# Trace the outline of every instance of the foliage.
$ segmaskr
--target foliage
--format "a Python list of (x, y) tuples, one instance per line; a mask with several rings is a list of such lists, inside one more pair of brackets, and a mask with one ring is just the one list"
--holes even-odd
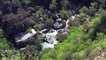
[(97, 4), (98, 3), (91, 3), (91, 6), (89, 8), (88, 13), (90, 16), (94, 16), (97, 10), (97, 6), (96, 8)]
[(100, 21), (100, 17), (96, 17), (92, 19), (91, 23), (91, 27), (96, 27), (99, 23), (100, 25), (101, 19)]
[(80, 11), (87, 14), (88, 12), (88, 8), (85, 6), (83, 6)]
[(55, 11), (56, 11), (56, 0), (52, 0), (52, 2), (49, 7), (50, 10)]
[(4, 39), (0, 39), (0, 48), (3, 49), (10, 49), (10, 47), (9, 42), (5, 39), (7, 38), (2, 38)]
[(57, 39), (59, 42), (63, 42), (66, 38), (67, 35), (66, 34), (58, 33), (57, 38)]
[[(42, 54), (44, 55), (40, 58), (47, 60), (44, 58), (49, 58), (57, 60), (64, 60), (68, 59), (66, 60), (75, 59), (82, 59), (80, 60), (88, 58), (89, 56), (89, 58), (93, 57), (99, 53), (98, 47), (102, 48), (106, 48), (104, 44), (106, 43), (104, 41), (106, 40), (103, 40), (103, 34), (102, 33), (96, 34), (98, 35), (97, 40), (96, 42), (91, 41), (91, 39), (87, 38), (86, 40), (82, 40), (83, 32), (82, 33), (83, 29), (80, 27), (75, 27), (77, 28), (73, 27), (75, 28), (71, 28), (69, 33), (67, 37), (64, 41), (64, 42), (57, 45), (56, 48), (55, 48), (51, 50), (45, 54)], [(80, 41), (79, 42), (75, 39), (78, 38), (80, 38)], [(56, 57), (52, 57), (52, 54), (54, 56)], [(56, 53), (58, 54), (53, 54)], [(50, 54), (51, 54), (51, 55), (47, 55)]]
[[(76, 60), (82, 60), (87, 58), (91, 58), (95, 56), (101, 51), (98, 50), (102, 49), (106, 49), (106, 40), (105, 35), (104, 33), (106, 32), (105, 29), (106, 10), (105, 12), (106, 6), (106, 1), (104, 0), (64, 0), (0, 0), (0, 58), (3, 60), (31, 60), (29, 59), (36, 60), (71, 60), (69, 59)], [(51, 49), (47, 49), (41, 52), (42, 48), (40, 44), (44, 39), (41, 35), (37, 34), (39, 35), (30, 38), (28, 42), (28, 44), (25, 50), (17, 49), (14, 48), (16, 47), (12, 44), (15, 42), (11, 42), (10, 44), (10, 40), (13, 40), (14, 36), (20, 33), (25, 32), (30, 32), (30, 30), (34, 25), (34, 29), (39, 31), (40, 30), (44, 28), (51, 28), (53, 24), (55, 19), (52, 18), (54, 14), (59, 14), (60, 16), (58, 17), (63, 19), (61, 20), (65, 20), (69, 19), (70, 28), (67, 35), (59, 33), (57, 37), (58, 41), (60, 42), (55, 48)], [(90, 18), (89, 23), (85, 22), (82, 25), (80, 22), (84, 17), (86, 18)], [(75, 20), (72, 20), (71, 15), (80, 15), (75, 17)], [(88, 33), (87, 31), (85, 34), (84, 29), (88, 29)], [(93, 37), (97, 39), (96, 40), (92, 39)], [(103, 59), (105, 60), (105, 57), (101, 59)], [(98, 36), (95, 36), (96, 35)]]
[(69, 18), (71, 15), (72, 14), (68, 11), (63, 9), (64, 10), (60, 10), (60, 14), (61, 18), (65, 19), (65, 20)]
[(63, 0), (62, 3), (62, 7), (63, 9), (67, 9), (69, 4), (69, 1), (67, 0)]
[(0, 38), (3, 38), (3, 31), (0, 27)]

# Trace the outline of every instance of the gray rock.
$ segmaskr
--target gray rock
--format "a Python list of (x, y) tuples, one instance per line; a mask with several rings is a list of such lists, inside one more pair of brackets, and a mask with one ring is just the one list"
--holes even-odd
[(65, 27), (65, 26), (64, 22), (56, 22), (53, 24), (53, 28), (57, 30), (57, 29), (61, 29)]

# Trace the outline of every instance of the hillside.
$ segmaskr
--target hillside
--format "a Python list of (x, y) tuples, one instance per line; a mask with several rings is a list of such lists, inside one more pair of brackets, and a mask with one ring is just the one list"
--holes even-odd
[(0, 0), (0, 60), (106, 60), (106, 0)]

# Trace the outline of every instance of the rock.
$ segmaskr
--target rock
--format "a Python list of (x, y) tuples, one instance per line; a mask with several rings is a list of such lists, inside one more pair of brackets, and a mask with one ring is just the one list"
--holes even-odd
[(31, 29), (31, 33), (29, 32), (30, 33), (25, 33), (27, 32), (17, 34), (14, 38), (16, 47), (21, 48), (26, 46), (27, 44), (27, 39), (33, 36), (37, 33), (34, 29)]
[(63, 22), (56, 22), (53, 24), (53, 28), (57, 30), (57, 29), (61, 29), (65, 27), (66, 24)]
[(63, 19), (60, 18), (56, 19), (56, 21), (63, 21), (61, 20)]
[(54, 21), (55, 22), (57, 21), (55, 20), (61, 19), (60, 16), (61, 15), (56, 14), (52, 16), (52, 18)]

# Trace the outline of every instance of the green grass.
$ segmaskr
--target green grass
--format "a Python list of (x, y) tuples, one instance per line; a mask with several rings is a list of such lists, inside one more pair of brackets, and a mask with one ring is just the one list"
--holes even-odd
[[(71, 28), (67, 37), (67, 39), (65, 39), (63, 43), (59, 43), (54, 49), (52, 49), (48, 52), (43, 53), (42, 57), (41, 55), (41, 60), (48, 60), (49, 58), (56, 60), (60, 60), (73, 59), (78, 60), (76, 59), (83, 60), (81, 59), (91, 58), (95, 56), (100, 52), (99, 49), (99, 48), (104, 49), (106, 48), (106, 40), (103, 39), (103, 35), (102, 33), (98, 33), (98, 37), (100, 37), (96, 40), (98, 41), (91, 41), (93, 40), (89, 38), (85, 40), (83, 40), (84, 36), (83, 38), (83, 28), (81, 27), (73, 27), (75, 28)], [(77, 41), (76, 38), (80, 38), (80, 42)], [(101, 36), (102, 38), (100, 38)]]

